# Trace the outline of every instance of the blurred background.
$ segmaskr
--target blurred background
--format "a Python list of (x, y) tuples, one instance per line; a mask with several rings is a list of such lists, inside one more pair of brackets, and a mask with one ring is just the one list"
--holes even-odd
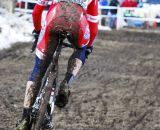
[[(159, 31), (160, 27), (160, 1), (158, 0), (99, 0), (99, 30), (114, 30), (133, 29), (140, 30), (155, 31)], [(4, 16), (6, 17), (8, 16), (4, 14), (4, 11), (9, 11), (5, 13), (14, 14), (11, 16), (15, 16), (14, 19), (17, 18), (21, 19), (24, 23), (23, 27), (27, 26), (24, 33), (26, 37), (22, 36), (17, 38), (18, 41), (19, 38), (24, 39), (25, 37), (25, 41), (31, 40), (28, 35), (30, 34), (29, 31), (31, 32), (32, 28), (33, 28), (32, 23), (32, 19), (31, 14), (35, 5), (36, 1), (37, 0), (0, 0), (0, 4), (1, 12), (2, 12), (3, 12), (3, 22), (4, 20)], [(1, 26), (0, 24), (1, 31), (4, 27), (1, 19)], [(43, 14), (43, 20), (46, 14), (46, 11), (44, 11)], [(46, 10), (49, 8), (50, 2), (48, 6)], [(10, 42), (12, 42), (12, 38), (10, 38)], [(4, 44), (6, 45), (2, 47), (8, 46), (8, 44)], [(16, 38), (13, 35), (13, 40)], [(7, 34), (11, 32), (6, 32), (6, 36)], [(1, 47), (3, 43), (1, 40)], [(20, 26), (21, 25), (16, 25), (16, 22), (15, 24), (16, 26)], [(2, 13), (1, 14), (0, 17), (2, 17)], [(10, 21), (6, 20), (7, 21), (6, 23)], [(22, 22), (18, 23), (19, 24)], [(5, 25), (6, 26), (9, 24)], [(21, 32), (16, 32), (19, 33)], [(10, 35), (11, 36), (14, 34)]]

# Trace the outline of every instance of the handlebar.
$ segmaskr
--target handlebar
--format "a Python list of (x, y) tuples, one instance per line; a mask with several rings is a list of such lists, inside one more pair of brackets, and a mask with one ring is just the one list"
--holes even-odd
[[(70, 43), (66, 42), (63, 42), (63, 47), (73, 48), (73, 47)], [(31, 49), (30, 52), (31, 53), (33, 53), (37, 45), (36, 41), (35, 43), (34, 41)]]

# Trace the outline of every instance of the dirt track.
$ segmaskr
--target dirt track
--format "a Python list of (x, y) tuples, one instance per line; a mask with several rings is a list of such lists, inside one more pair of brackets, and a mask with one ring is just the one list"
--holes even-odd
[[(99, 37), (105, 40), (96, 40), (93, 54), (89, 58), (79, 74), (76, 80), (73, 84), (71, 99), (66, 108), (61, 110), (57, 109), (55, 113), (56, 130), (60, 129), (75, 130), (160, 130), (160, 41), (159, 35), (136, 33), (127, 33), (129, 38), (124, 38), (123, 33), (112, 32)], [(25, 44), (21, 45), (17, 44), (8, 50), (0, 51), (0, 125), (0, 130), (12, 130), (12, 129), (21, 115), (26, 80), (34, 62), (34, 55), (29, 54), (29, 44)], [(65, 74), (64, 73), (66, 62), (64, 63), (69, 55), (70, 49), (64, 49), (61, 59), (61, 75)]]

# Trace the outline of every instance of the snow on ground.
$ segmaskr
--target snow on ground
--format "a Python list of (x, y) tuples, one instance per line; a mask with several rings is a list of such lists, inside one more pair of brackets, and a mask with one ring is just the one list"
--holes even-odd
[(32, 40), (32, 36), (31, 34), (33, 29), (33, 25), (31, 21), (26, 17), (22, 16), (24, 17), (16, 16), (18, 15), (14, 14), (9, 13), (3, 9), (0, 8), (0, 50), (5, 48), (9, 48), (11, 45), (17, 42), (28, 42)]

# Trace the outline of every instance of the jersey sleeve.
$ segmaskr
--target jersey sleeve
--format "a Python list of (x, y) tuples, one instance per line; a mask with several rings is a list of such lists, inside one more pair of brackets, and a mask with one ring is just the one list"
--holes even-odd
[(33, 10), (33, 13), (32, 14), (34, 27), (36, 31), (40, 31), (41, 29), (41, 25), (42, 13), (44, 9), (48, 4), (49, 0), (38, 0), (38, 1), (35, 6)]
[(89, 47), (93, 46), (93, 42), (97, 34), (98, 30), (98, 0), (92, 0), (90, 4), (88, 5), (87, 10), (87, 19), (89, 24), (90, 34), (90, 40), (88, 46)]

